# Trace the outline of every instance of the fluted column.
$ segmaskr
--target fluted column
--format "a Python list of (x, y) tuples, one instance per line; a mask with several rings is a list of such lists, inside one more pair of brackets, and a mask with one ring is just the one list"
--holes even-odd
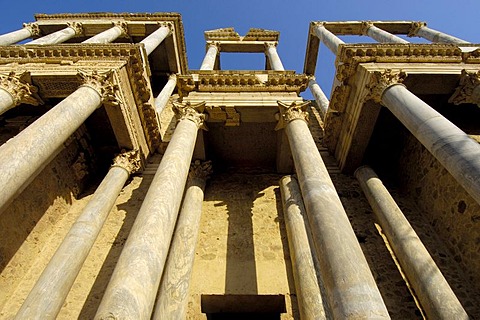
[(108, 43), (112, 42), (119, 37), (123, 35), (124, 36), (128, 35), (128, 26), (126, 22), (116, 22), (113, 27), (102, 32), (82, 42), (83, 43)]
[(277, 47), (276, 49), (277, 43), (275, 42), (266, 42), (265, 45), (265, 53), (268, 58), (272, 70), (276, 70), (283, 71), (285, 70), (282, 63), (277, 51)]
[(469, 42), (459, 38), (449, 35), (433, 29), (427, 27), (425, 23), (421, 22), (413, 22), (408, 36), (412, 37), (416, 36), (424, 38), (433, 42), (443, 43), (464, 44), (470, 43)]
[(466, 70), (462, 70), (459, 84), (454, 93), (449, 99), (449, 103), (454, 103), (452, 104), (458, 105), (466, 103), (470, 103), (477, 104), (480, 108), (480, 72), (467, 72)]
[(215, 65), (216, 58), (219, 53), (219, 43), (211, 42), (209, 43), (208, 44), (207, 51), (203, 60), (200, 70), (213, 70)]
[(140, 163), (138, 151), (130, 151), (121, 154), (115, 158), (114, 163), (88, 203), (49, 262), (26, 299), (16, 316), (17, 320), (26, 319), (56, 319), (59, 312), (69, 292), (109, 214), (120, 192), (131, 173), (139, 169)]
[(196, 111), (203, 112), (205, 102), (194, 106), (186, 105), (175, 105), (179, 121), (156, 173), (142, 204), (115, 268), (96, 315), (94, 319), (149, 319), (151, 315), (177, 217), (184, 189), (195, 144), (198, 129), (203, 125), (204, 115)]
[(381, 29), (375, 26), (372, 22), (367, 21), (362, 23), (362, 34), (366, 35), (377, 41), (381, 43), (399, 43), (408, 44), (409, 42), (401, 38)]
[(62, 43), (72, 38), (77, 35), (81, 35), (83, 32), (83, 28), (81, 23), (75, 22), (67, 23), (68, 27), (53, 33), (49, 34), (45, 36), (29, 42), (25, 44), (34, 44), (47, 45)]
[(112, 99), (114, 90), (112, 83), (112, 77), (113, 71), (105, 73), (94, 72), (89, 74), (83, 72), (79, 72), (84, 81), (84, 84), (13, 138), (0, 146), (0, 184), (2, 188), (0, 195), (0, 213), (4, 210), (17, 195), (26, 187), (57, 153), (62, 145), (78, 128), (105, 100)]
[(35, 86), (31, 85), (30, 73), (26, 71), (17, 72), (13, 71), (7, 74), (0, 74), (0, 115), (14, 107), (22, 103), (29, 104), (36, 106), (44, 103), (37, 94), (38, 90)]
[(159, 94), (155, 99), (154, 104), (155, 102), (155, 109), (158, 115), (161, 115), (168, 102), (168, 101), (172, 94), (176, 86), (177, 81), (177, 77), (175, 74), (171, 74), (167, 82), (160, 93)]
[(172, 34), (173, 30), (173, 25), (169, 23), (161, 23), (160, 25), (159, 23), (159, 28), (144, 39), (140, 42), (144, 44), (147, 54), (148, 55), (150, 55), (165, 39), (167, 37)]
[(449, 172), (457, 181), (476, 201), (480, 204), (480, 145), (447, 119), (411, 92), (401, 83), (406, 75), (402, 72), (395, 72), (391, 70), (386, 70), (382, 72), (373, 72), (370, 86), (371, 92), (370, 97), (388, 108), (404, 125)]
[(38, 36), (40, 35), (40, 31), (39, 27), (37, 23), (25, 23), (23, 28), (6, 34), (0, 35), (0, 46), (2, 46), (11, 45), (31, 37), (34, 36)]
[(280, 189), (282, 198), (286, 229), (292, 263), (292, 267), (295, 284), (295, 290), (298, 301), (301, 319), (306, 320), (325, 319), (325, 312), (323, 307), (321, 293), (317, 278), (307, 232), (304, 217), (306, 217), (305, 208), (301, 197), (300, 188), (295, 178), (291, 176), (285, 176), (280, 181)]
[(469, 319), (467, 314), (425, 247), (382, 182), (371, 168), (365, 166), (356, 170), (355, 175), (370, 204), (385, 235), (410, 283), (413, 288), (428, 319)]
[(311, 92), (312, 93), (319, 108), (322, 118), (325, 119), (329, 106), (329, 101), (325, 94), (316, 81), (315, 77), (310, 75), (308, 85)]
[(329, 304), (335, 319), (388, 319), (389, 315), (347, 216), (306, 123), (307, 114), (304, 110), (309, 103), (298, 105), (294, 103), (288, 105), (278, 101), (280, 109), (280, 120), (277, 128), (284, 128), (289, 142), (309, 222), (312, 230), (312, 234)]
[(168, 258), (162, 278), (154, 314), (152, 318), (156, 320), (171, 319), (185, 319), (187, 310), (189, 289), (191, 275), (195, 256), (195, 252), (199, 231), (199, 227), (204, 196), (204, 190), (207, 178), (211, 171), (211, 161), (202, 163), (197, 160), (192, 165), (190, 169), (189, 178), (182, 206), (176, 226), (174, 236), (170, 248)]
[(332, 52), (336, 55), (338, 50), (338, 47), (342, 44), (344, 44), (344, 42), (332, 33), (325, 28), (324, 23), (320, 22), (315, 22), (314, 25), (314, 32), (315, 34), (329, 49)]

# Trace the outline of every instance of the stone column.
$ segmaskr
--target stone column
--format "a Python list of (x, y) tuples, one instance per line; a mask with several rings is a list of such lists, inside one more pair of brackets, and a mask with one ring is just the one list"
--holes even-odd
[(480, 202), (480, 145), (452, 123), (435, 110), (412, 93), (401, 83), (406, 75), (402, 72), (394, 72), (390, 69), (382, 72), (373, 72), (370, 86), (371, 92), (370, 97), (388, 108), (405, 126), (432, 154), (452, 175), (479, 204)]
[(114, 163), (86, 206), (47, 265), (17, 314), (15, 319), (56, 319), (59, 312), (69, 292), (109, 214), (118, 196), (130, 174), (140, 168), (140, 161), (138, 151), (129, 151), (121, 154), (115, 158)]
[(316, 81), (315, 77), (314, 76), (310, 76), (308, 86), (314, 97), (319, 108), (322, 118), (325, 120), (329, 105), (329, 101), (325, 94)]
[(177, 217), (186, 181), (199, 127), (203, 126), (204, 115), (195, 110), (203, 112), (205, 102), (192, 107), (188, 102), (185, 106), (175, 105), (179, 120), (174, 133), (148, 191), (123, 249), (97, 312), (95, 319), (149, 319), (151, 316)]
[(167, 82), (160, 93), (159, 94), (155, 99), (154, 104), (155, 102), (155, 109), (158, 115), (160, 116), (164, 109), (176, 86), (177, 80), (177, 78), (175, 74), (171, 74)]
[(25, 188), (59, 151), (62, 145), (88, 117), (96, 109), (105, 101), (113, 97), (114, 87), (111, 80), (113, 71), (105, 73), (94, 72), (89, 74), (80, 72), (85, 84), (81, 86), (74, 92), (13, 138), (0, 146), (0, 184), (2, 188), (0, 195), (0, 214), (17, 195)]
[(190, 280), (195, 256), (195, 251), (199, 232), (199, 228), (206, 180), (211, 173), (211, 161), (202, 163), (198, 160), (190, 167), (189, 179), (182, 206), (176, 226), (174, 236), (170, 248), (168, 258), (162, 278), (154, 314), (152, 319), (156, 320), (171, 319), (185, 319), (188, 304)]
[(381, 29), (375, 26), (372, 22), (367, 21), (362, 23), (362, 34), (368, 36), (377, 41), (381, 43), (399, 43), (408, 44), (409, 42), (401, 38)]
[(433, 42), (445, 43), (462, 44), (468, 44), (469, 42), (459, 38), (452, 36), (430, 28), (426, 27), (426, 23), (422, 22), (413, 22), (412, 26), (408, 35), (410, 37), (416, 36), (421, 37)]
[(277, 44), (276, 42), (265, 42), (265, 53), (270, 63), (271, 69), (274, 70), (283, 71), (285, 70), (279, 56), (276, 48)]
[(215, 65), (216, 58), (219, 53), (219, 43), (211, 42), (209, 42), (207, 47), (207, 51), (201, 66), (199, 70), (213, 70)]
[(306, 123), (307, 114), (304, 110), (309, 103), (298, 105), (294, 103), (288, 105), (278, 101), (280, 109), (280, 120), (277, 128), (285, 128), (292, 154), (311, 229), (316, 251), (329, 304), (332, 308), (332, 312), (335, 319), (365, 319), (369, 318), (388, 319), (389, 315), (347, 216)]
[(469, 103), (476, 104), (480, 107), (480, 72), (467, 72), (466, 70), (462, 70), (461, 76), (459, 84), (454, 93), (450, 98), (448, 102), (453, 104), (458, 105), (465, 103)]
[(128, 26), (126, 22), (116, 22), (113, 27), (102, 32), (82, 42), (83, 43), (108, 43), (112, 42), (119, 37), (123, 35), (123, 36), (127, 36), (128, 34)]
[(322, 302), (322, 298), (313, 260), (312, 253), (309, 243), (304, 217), (306, 217), (305, 208), (301, 197), (300, 188), (295, 178), (291, 176), (285, 176), (280, 181), (280, 189), (282, 198), (286, 229), (292, 263), (292, 267), (295, 284), (296, 294), (298, 301), (301, 318), (305, 320), (325, 319), (325, 313)]
[(66, 28), (29, 42), (25, 44), (33, 44), (48, 45), (62, 43), (72, 38), (77, 35), (81, 35), (83, 33), (83, 29), (82, 24), (77, 22), (67, 23), (68, 27)]
[(337, 55), (338, 48), (341, 44), (345, 43), (331, 32), (326, 29), (323, 22), (315, 22), (314, 25), (314, 32), (317, 37), (328, 47), (330, 51), (334, 53), (334, 55)]
[(25, 71), (17, 72), (13, 71), (7, 74), (0, 74), (0, 115), (14, 107), (22, 103), (29, 104), (36, 106), (43, 103), (43, 102), (37, 93), (38, 90), (35, 86), (31, 85), (30, 73)]
[(167, 37), (172, 34), (173, 30), (173, 25), (170, 23), (160, 23), (159, 28), (144, 39), (140, 42), (144, 44), (147, 55), (150, 55), (165, 39)]
[(371, 206), (384, 233), (411, 285), (429, 319), (468, 319), (468, 316), (452, 290), (419, 238), (382, 182), (371, 168), (365, 166), (356, 170), (355, 175)]
[(25, 23), (23, 28), (19, 30), (11, 32), (6, 34), (0, 35), (0, 46), (2, 46), (11, 45), (26, 39), (33, 36), (39, 36), (40, 34), (40, 30), (38, 24), (34, 23)]

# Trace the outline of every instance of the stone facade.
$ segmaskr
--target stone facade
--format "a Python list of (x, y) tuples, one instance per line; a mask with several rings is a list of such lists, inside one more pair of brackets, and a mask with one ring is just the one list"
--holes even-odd
[[(480, 52), (477, 45), (427, 27), (424, 22), (388, 21), (311, 22), (303, 73), (287, 70), (276, 49), (280, 37), (277, 31), (252, 28), (242, 37), (232, 27), (205, 31), (205, 57), (198, 69), (188, 69), (181, 15), (174, 13), (134, 14), (93, 13), (41, 15), (19, 30), (0, 36), (0, 182), (5, 189), (0, 195), (0, 319), (374, 319), (463, 319), (480, 317), (479, 299), (480, 249), (480, 149), (478, 139)], [(265, 53), (265, 70), (222, 70), (220, 56), (227, 51)], [(336, 57), (336, 72), (329, 99), (315, 80), (315, 72), (319, 46), (326, 46)], [(344, 43), (341, 35), (364, 35), (378, 41), (367, 44)], [(299, 94), (309, 88), (316, 100), (306, 101)], [(411, 43), (407, 37), (425, 37), (430, 43)]]

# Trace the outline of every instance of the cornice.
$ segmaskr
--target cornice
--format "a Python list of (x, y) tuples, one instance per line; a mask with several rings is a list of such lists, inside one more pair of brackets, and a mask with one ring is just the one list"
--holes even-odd
[(173, 12), (151, 13), (120, 13), (100, 12), (98, 13), (70, 13), (48, 14), (35, 14), (34, 16), (37, 21), (46, 20), (57, 20), (80, 19), (103, 19), (122, 18), (126, 20), (154, 20), (162, 20), (169, 19), (167, 20), (181, 19), (181, 14)]

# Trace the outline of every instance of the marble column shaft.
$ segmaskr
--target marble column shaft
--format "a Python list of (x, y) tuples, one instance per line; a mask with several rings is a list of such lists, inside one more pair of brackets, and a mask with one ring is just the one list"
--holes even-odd
[(325, 120), (329, 105), (329, 101), (325, 94), (316, 81), (314, 77), (310, 77), (308, 84), (310, 90), (315, 99), (316, 102), (319, 108), (322, 118)]
[(295, 284), (295, 290), (298, 302), (301, 319), (308, 320), (321, 319), (325, 319), (325, 313), (322, 302), (322, 298), (313, 260), (311, 248), (310, 248), (307, 230), (305, 226), (306, 222), (304, 219), (306, 216), (305, 208), (301, 196), (300, 188), (295, 178), (291, 176), (285, 176), (280, 181), (280, 189), (281, 193), (288, 241), (292, 263), (292, 267)]
[(215, 63), (219, 50), (218, 45), (214, 43), (209, 43), (208, 48), (202, 63), (200, 70), (213, 70), (215, 65)]
[[(119, 156), (76, 221), (46, 267), (17, 314), (15, 319), (56, 319), (70, 290), (109, 214), (119, 194), (132, 171), (139, 167), (136, 158), (136, 152), (130, 152)], [(133, 162), (127, 158), (132, 156)]]
[(195, 257), (195, 252), (198, 236), (207, 175), (210, 173), (211, 167), (210, 161), (201, 165), (199, 161), (192, 165), (182, 206), (176, 226), (174, 236), (170, 248), (168, 258), (164, 271), (161, 282), (154, 314), (152, 319), (156, 320), (171, 319), (186, 319), (189, 294), (189, 288), (192, 270)]
[(337, 54), (338, 49), (341, 44), (345, 43), (331, 32), (325, 28), (323, 24), (319, 23), (317, 23), (314, 27), (314, 32), (317, 37), (325, 44), (334, 55), (338, 55)]
[(31, 23), (33, 24), (24, 24), (24, 28), (6, 34), (0, 35), (0, 46), (2, 46), (11, 45), (26, 39), (34, 35), (38, 35), (39, 34), (39, 30), (38, 25)]
[(305, 120), (306, 114), (302, 109), (294, 104), (287, 108), (285, 104), (279, 102), (280, 106), (287, 110), (281, 112), (292, 154), (313, 238), (328, 301), (335, 319), (366, 319), (374, 317), (378, 319), (389, 319), (389, 315), (363, 253), (337, 193), (307, 125)]
[(82, 27), (78, 24), (71, 24), (73, 25), (67, 27), (63, 29), (47, 35), (43, 37), (33, 40), (25, 44), (34, 44), (38, 45), (38, 44), (42, 45), (63, 43), (64, 42), (72, 38), (80, 32), (81, 28)]
[(126, 31), (122, 26), (116, 25), (115, 26), (100, 33), (82, 42), (83, 43), (108, 43), (112, 42), (122, 35), (122, 34), (126, 34)]
[(267, 56), (269, 60), (270, 64), (272, 70), (284, 71), (285, 70), (277, 51), (276, 45), (272, 43), (267, 43), (265, 46), (265, 53)]
[(150, 55), (165, 39), (167, 37), (172, 34), (172, 29), (168, 26), (160, 26), (157, 30), (152, 33), (140, 42), (144, 44), (147, 55)]
[(382, 104), (390, 110), (405, 126), (432, 154), (452, 175), (479, 204), (480, 202), (480, 145), (447, 119), (411, 92), (402, 84), (393, 84), (384, 90), (381, 99)]
[(199, 126), (204, 119), (191, 111), (190, 116), (184, 116), (178, 123), (173, 135), (142, 204), (128, 237), (94, 319), (150, 319), (169, 248), (185, 186)]
[(382, 182), (371, 168), (364, 166), (356, 170), (355, 175), (371, 206), (386, 237), (417, 296), (423, 309), (429, 319), (469, 319), (467, 314), (420, 239)]
[(6, 90), (2, 88), (0, 88), (0, 115), (4, 113), (14, 107), (15, 107), (15, 103), (12, 95)]
[(402, 43), (406, 44), (410, 43), (408, 41), (403, 39), (388, 32), (377, 27), (370, 23), (365, 23), (364, 26), (364, 31), (365, 35), (366, 35), (377, 41), (381, 43)]
[(157, 97), (156, 97), (154, 102), (155, 106), (156, 113), (160, 116), (167, 104), (176, 86), (177, 80), (177, 78), (175, 74), (171, 74), (167, 82)]
[(0, 146), (0, 184), (3, 190), (0, 194), (0, 214), (17, 195), (26, 187), (60, 150), (62, 145), (74, 132), (102, 103), (102, 96), (98, 88), (94, 89), (91, 85), (83, 85), (14, 137)]
[(416, 31), (415, 35), (424, 38), (433, 42), (443, 43), (464, 44), (468, 44), (469, 42), (462, 39), (458, 38), (424, 26), (422, 26)]

